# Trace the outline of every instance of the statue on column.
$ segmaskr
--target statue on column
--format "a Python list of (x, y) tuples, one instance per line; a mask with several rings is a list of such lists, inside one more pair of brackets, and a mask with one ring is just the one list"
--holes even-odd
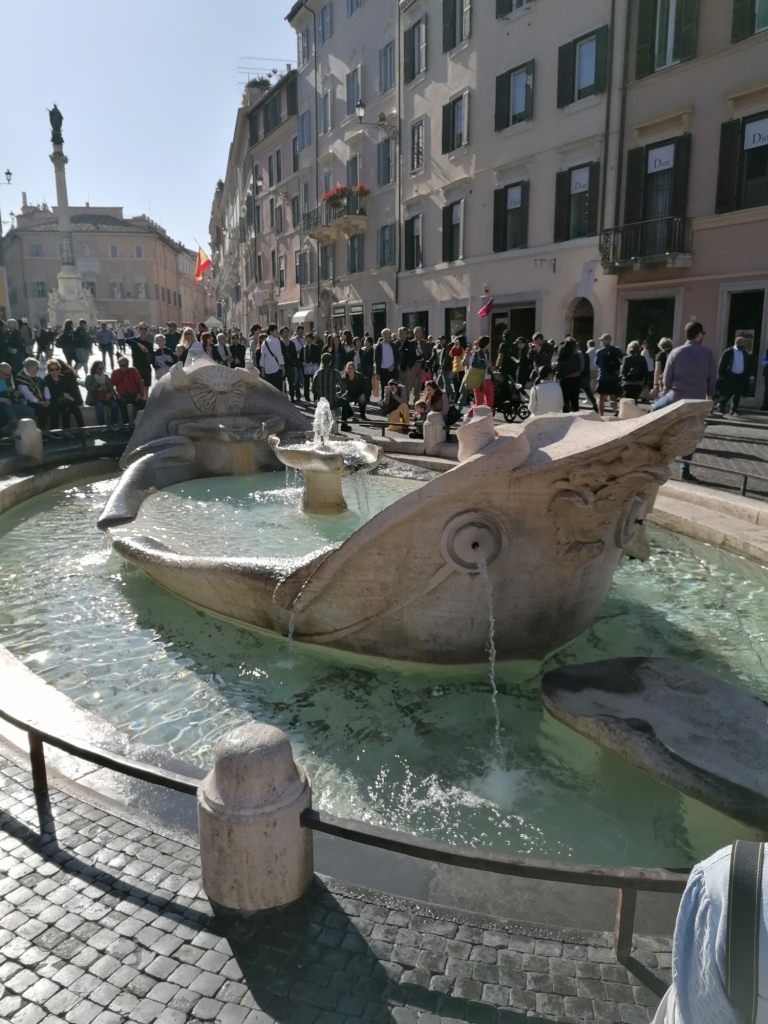
[(63, 122), (63, 116), (55, 103), (49, 113), (49, 118), (52, 131), (51, 134), (51, 140), (54, 145), (63, 145), (64, 142), (61, 130)]

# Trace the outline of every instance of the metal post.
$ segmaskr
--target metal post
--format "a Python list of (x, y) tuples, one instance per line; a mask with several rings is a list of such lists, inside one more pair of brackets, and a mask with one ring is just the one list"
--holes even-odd
[(618, 893), (614, 939), (614, 950), (617, 960), (622, 963), (627, 961), (631, 956), (637, 898), (637, 890), (633, 888), (621, 888)]
[(747, 488), (747, 482), (748, 478), (747, 475), (744, 475), (742, 480), (741, 491), (741, 496), (746, 496)]
[(33, 782), (33, 790), (37, 798), (47, 796), (48, 790), (47, 775), (43, 742), (38, 733), (30, 730), (28, 734), (30, 757)]

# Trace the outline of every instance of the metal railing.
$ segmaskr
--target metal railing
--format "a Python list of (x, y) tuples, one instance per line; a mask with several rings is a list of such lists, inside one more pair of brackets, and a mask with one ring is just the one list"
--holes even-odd
[(611, 228), (603, 232), (601, 244), (601, 258), (604, 265), (629, 264), (646, 261), (656, 261), (674, 255), (690, 255), (692, 251), (692, 228), (690, 219), (678, 217), (666, 217)]
[[(746, 472), (739, 470), (724, 469), (719, 467), (713, 467), (701, 462), (696, 462), (694, 453), (694, 459), (689, 463), (691, 470), (697, 469), (702, 470), (707, 473), (718, 474), (740, 478), (741, 482), (738, 488), (740, 496), (747, 496), (748, 486), (749, 479), (758, 480), (763, 484), (765, 490), (761, 492), (752, 487), (752, 489), (755, 493), (764, 494), (768, 487), (768, 478), (759, 474)], [(688, 461), (678, 457), (675, 462), (681, 465), (685, 465)], [(709, 486), (713, 486), (712, 484), (702, 480), (701, 483)]]
[(303, 231), (309, 231), (322, 227), (329, 227), (342, 221), (346, 218), (352, 216), (367, 216), (366, 197), (348, 196), (342, 203), (324, 203), (313, 209), (305, 212), (302, 216)]
[[(562, 863), (489, 853), (471, 848), (438, 843), (413, 835), (309, 809), (301, 813), (300, 822), (305, 828), (346, 840), (423, 860), (464, 868), (542, 881), (618, 889), (614, 949), (618, 961), (625, 962), (631, 957), (638, 892), (682, 894), (687, 882), (687, 873), (657, 869), (620, 868)], [(139, 780), (192, 796), (196, 796), (200, 780), (155, 767), (109, 752), (85, 742), (65, 739), (0, 708), (0, 718), (28, 735), (32, 778), (41, 832), (47, 830), (52, 814), (48, 796), (45, 744), (99, 766)]]

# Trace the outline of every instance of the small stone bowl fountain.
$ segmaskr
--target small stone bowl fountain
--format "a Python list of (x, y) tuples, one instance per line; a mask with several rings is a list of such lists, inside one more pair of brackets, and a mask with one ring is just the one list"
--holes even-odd
[(311, 434), (289, 433), (282, 436), (273, 435), (268, 438), (268, 444), (279, 460), (287, 467), (300, 470), (304, 477), (304, 488), (302, 500), (302, 511), (309, 514), (334, 515), (344, 513), (348, 507), (342, 492), (342, 477), (346, 474), (371, 471), (381, 459), (382, 451), (378, 446), (332, 434), (334, 417), (327, 399), (319, 399)]

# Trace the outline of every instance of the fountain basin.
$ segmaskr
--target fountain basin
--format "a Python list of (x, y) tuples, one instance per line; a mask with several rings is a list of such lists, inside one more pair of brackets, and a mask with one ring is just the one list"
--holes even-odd
[(375, 445), (359, 441), (353, 441), (343, 436), (331, 435), (327, 440), (315, 441), (310, 433), (290, 433), (282, 436), (272, 434), (268, 439), (268, 445), (283, 465), (301, 472), (304, 477), (304, 488), (302, 498), (302, 510), (308, 514), (323, 515), (336, 515), (345, 512), (348, 506), (342, 492), (341, 479), (344, 474), (370, 471), (381, 461), (382, 450)]

